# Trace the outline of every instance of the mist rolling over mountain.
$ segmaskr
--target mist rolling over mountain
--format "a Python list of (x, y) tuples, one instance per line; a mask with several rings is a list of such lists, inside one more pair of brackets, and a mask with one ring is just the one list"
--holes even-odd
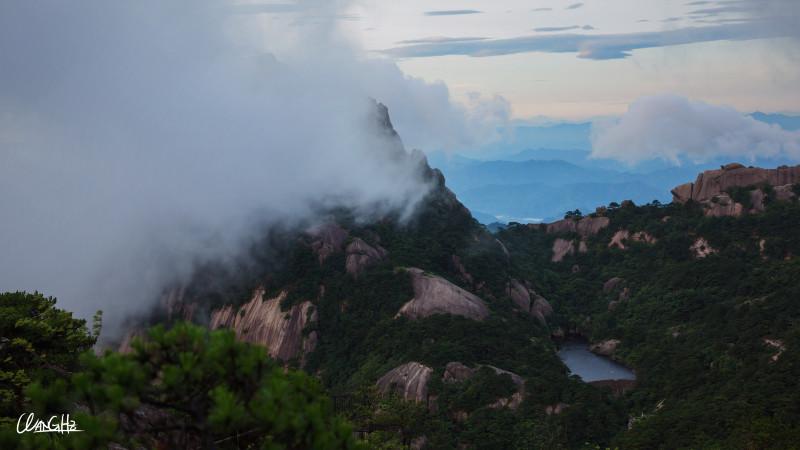
[(800, 163), (800, 4), (791, 0), (700, 1), (590, 0), (560, 5), (549, 0), (476, 0), (468, 5), (445, 1), (257, 0), (27, 2), (8, 0), (0, 9), (0, 449), (445, 449), (792, 449), (800, 442)]

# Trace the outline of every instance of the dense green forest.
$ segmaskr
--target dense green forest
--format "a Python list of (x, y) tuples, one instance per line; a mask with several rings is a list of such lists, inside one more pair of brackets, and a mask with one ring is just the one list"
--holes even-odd
[[(216, 278), (212, 288), (200, 282), (190, 288), (190, 300), (211, 307), (243, 304), (257, 286), (271, 293), (288, 290), (283, 309), (311, 299), (318, 317), (302, 332), (319, 336), (312, 352), (289, 361), (286, 373), (258, 347), (236, 342), (231, 332), (209, 331), (168, 319), (158, 311), (143, 321), (159, 324), (127, 354), (109, 353), (99, 357), (87, 352), (97, 335), (41, 295), (7, 294), (2, 295), (3, 358), (2, 367), (3, 420), (10, 425), (17, 411), (73, 411), (90, 432), (70, 441), (25, 437), (25, 446), (70, 442), (65, 448), (92, 448), (110, 441), (149, 446), (156, 442), (211, 448), (345, 448), (360, 445), (370, 448), (405, 448), (410, 445), (436, 449), (679, 448), (795, 448), (800, 439), (800, 354), (800, 259), (800, 205), (796, 200), (767, 202), (766, 212), (738, 217), (706, 217), (700, 204), (613, 204), (593, 214), (609, 217), (610, 225), (587, 237), (568, 232), (549, 234), (544, 226), (513, 224), (494, 235), (478, 224), (438, 179), (439, 186), (408, 223), (392, 218), (363, 224), (339, 210), (330, 215), (349, 232), (347, 243), (357, 238), (386, 250), (386, 257), (355, 277), (348, 273), (341, 252), (320, 262), (307, 234), (284, 230), (274, 232), (252, 248), (248, 266), (201, 268), (202, 279)], [(636, 370), (637, 386), (621, 395), (571, 376), (556, 354), (559, 338), (572, 332), (593, 341), (619, 340), (613, 358)], [(417, 267), (479, 296), (490, 310), (484, 321), (444, 313), (422, 318), (398, 317), (398, 310), (415, 295), (408, 267)], [(376, 381), (393, 369), (411, 361), (431, 369), (426, 398), (419, 402), (376, 388)], [(510, 286), (518, 280), (547, 299), (554, 311), (543, 319), (521, 309), (512, 298)], [(585, 239), (586, 252), (574, 252), (560, 262), (551, 262), (554, 239)], [(147, 407), (165, 416), (169, 430), (152, 429), (128, 416)], [(619, 232), (646, 233), (648, 240), (627, 239), (623, 248), (608, 245)], [(450, 363), (460, 363), (471, 375), (453, 382), (447, 372)], [(690, 248), (702, 237), (708, 253), (700, 257)], [(6, 443), (20, 439), (10, 433), (3, 434)], [(580, 220), (580, 212), (572, 211), (568, 220)], [(525, 381), (522, 390), (510, 374)], [(522, 402), (508, 406), (516, 394)]]

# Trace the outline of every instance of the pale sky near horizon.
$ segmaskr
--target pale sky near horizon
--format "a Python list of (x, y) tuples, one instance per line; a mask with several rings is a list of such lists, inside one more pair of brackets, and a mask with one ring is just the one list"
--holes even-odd
[[(464, 99), (474, 91), (485, 96), (500, 95), (510, 103), (514, 118), (527, 119), (541, 116), (565, 120), (580, 120), (623, 113), (631, 102), (642, 96), (671, 93), (714, 104), (731, 106), (743, 112), (762, 111), (800, 114), (800, 47), (795, 32), (778, 33), (771, 24), (752, 34), (748, 24), (761, 19), (758, 0), (693, 1), (689, 0), (443, 0), (433, 2), (420, 0), (389, 1), (363, 0), (351, 5), (338, 23), (355, 40), (372, 54), (392, 57), (406, 74), (430, 81), (445, 81), (455, 99)], [(776, 17), (784, 16), (780, 8), (791, 9), (786, 18), (797, 17), (793, 0), (768, 0)], [(596, 52), (593, 42), (570, 44), (569, 39), (602, 37), (613, 37)], [(710, 29), (720, 37), (683, 38), (683, 30)], [(520, 49), (515, 39), (531, 37), (539, 50)], [(566, 44), (589, 48), (588, 57), (579, 57), (579, 51), (559, 48)], [(615, 54), (618, 44), (628, 56)], [(471, 56), (489, 52), (492, 56)]]

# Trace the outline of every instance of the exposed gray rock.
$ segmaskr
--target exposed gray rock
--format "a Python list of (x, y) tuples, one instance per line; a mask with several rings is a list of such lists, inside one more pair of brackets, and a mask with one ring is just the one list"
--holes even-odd
[(594, 344), (590, 346), (590, 351), (599, 355), (606, 356), (612, 356), (621, 342), (620, 340), (616, 339), (609, 339)]
[(341, 251), (344, 244), (350, 233), (334, 223), (327, 223), (310, 229), (308, 232), (313, 238), (311, 245), (312, 249), (316, 254), (321, 265), (330, 255)]
[(623, 279), (619, 277), (613, 277), (605, 282), (603, 285), (603, 292), (607, 294), (608, 293), (610, 293), (616, 289), (620, 284), (624, 282), (624, 279)]
[(734, 187), (744, 187), (753, 185), (766, 184), (773, 186), (782, 186), (800, 183), (800, 166), (782, 166), (775, 169), (767, 169), (747, 167), (737, 163), (724, 165), (721, 169), (705, 171), (699, 174), (695, 182), (681, 185), (672, 190), (673, 201), (683, 203), (692, 200), (699, 202), (706, 202)]
[(465, 365), (459, 362), (450, 362), (445, 366), (445, 371), (443, 377), (443, 381), (448, 382), (461, 382), (465, 381), (471, 377), (475, 373), (476, 369), (472, 369)]
[(548, 405), (545, 409), (545, 413), (548, 415), (557, 415), (562, 413), (569, 405), (565, 403), (559, 402), (559, 403), (552, 405)]
[(315, 348), (317, 338), (316, 331), (304, 336), (303, 331), (306, 325), (317, 321), (317, 313), (311, 302), (307, 301), (293, 306), (287, 311), (282, 311), (280, 304), (286, 297), (286, 291), (281, 292), (277, 297), (264, 300), (264, 289), (257, 289), (251, 301), (238, 308), (229, 305), (214, 311), (211, 316), (210, 329), (231, 328), (235, 331), (237, 338), (243, 341), (264, 346), (272, 357), (279, 360), (286, 361), (309, 354)]
[(361, 239), (356, 237), (352, 241), (346, 248), (346, 271), (352, 276), (356, 277), (369, 267), (378, 263), (386, 257), (388, 252), (380, 246), (372, 247)]
[(546, 225), (546, 229), (547, 233), (577, 233), (583, 238), (595, 235), (601, 230), (610, 224), (610, 219), (607, 217), (595, 217), (587, 216), (578, 220), (572, 219), (565, 219), (551, 223)]
[(704, 238), (700, 237), (701, 238), (697, 238), (690, 248), (695, 258), (701, 259), (706, 257), (717, 252), (717, 250), (710, 246), (710, 245)]
[(553, 251), (553, 255), (551, 259), (552, 262), (560, 262), (567, 256), (575, 254), (575, 248), (574, 244), (572, 240), (567, 240), (560, 238), (554, 240), (552, 251)]
[(417, 362), (408, 362), (393, 369), (386, 373), (377, 381), (376, 385), (379, 391), (385, 394), (392, 392), (396, 393), (406, 400), (420, 402), (427, 402), (428, 398), (428, 382), (433, 372), (433, 369)]
[(507, 293), (517, 307), (521, 310), (536, 318), (544, 325), (546, 325), (546, 317), (550, 316), (553, 311), (552, 307), (546, 299), (532, 290), (529, 282), (522, 283), (515, 279), (511, 279), (507, 285)]
[(490, 312), (484, 301), (475, 295), (438, 276), (427, 274), (422, 270), (417, 268), (409, 268), (408, 271), (411, 275), (415, 297), (402, 306), (397, 316), (404, 316), (413, 319), (428, 317), (437, 314), (447, 314), (458, 315), (480, 321), (484, 320)]

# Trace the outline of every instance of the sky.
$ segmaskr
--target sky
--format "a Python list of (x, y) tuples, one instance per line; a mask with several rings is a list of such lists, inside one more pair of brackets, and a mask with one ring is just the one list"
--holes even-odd
[[(338, 19), (349, 37), (373, 54), (392, 59), (407, 74), (431, 82), (444, 81), (454, 98), (466, 101), (474, 94), (507, 99), (513, 119), (530, 119), (538, 117), (576, 121), (621, 114), (639, 97), (669, 93), (749, 112), (754, 111), (800, 113), (800, 47), (796, 27), (800, 2), (793, 0), (582, 0), (491, 0), (389, 1), (363, 0), (349, 3)], [(269, 19), (274, 23), (286, 20), (298, 25), (291, 16), (278, 12)]]
[(649, 0), (522, 1), (228, 0), (135, 1), (0, 1), (0, 246), (0, 291), (35, 290), (59, 297), (63, 306), (86, 318), (101, 307), (111, 330), (130, 314), (148, 310), (166, 286), (187, 280), (198, 263), (236, 258), (269, 226), (321, 222), (320, 207), (345, 206), (364, 220), (392, 211), (407, 219), (432, 186), (418, 173), (423, 154), (397, 152), (397, 142), (375, 131), (375, 99), (388, 106), (392, 122), (407, 149), (460, 151), (504, 139), (514, 123), (592, 119), (592, 153), (634, 164), (654, 157), (677, 164), (720, 157), (747, 160), (762, 155), (800, 159), (800, 132), (760, 123), (742, 113), (799, 111), (798, 0), (655, 1)]

